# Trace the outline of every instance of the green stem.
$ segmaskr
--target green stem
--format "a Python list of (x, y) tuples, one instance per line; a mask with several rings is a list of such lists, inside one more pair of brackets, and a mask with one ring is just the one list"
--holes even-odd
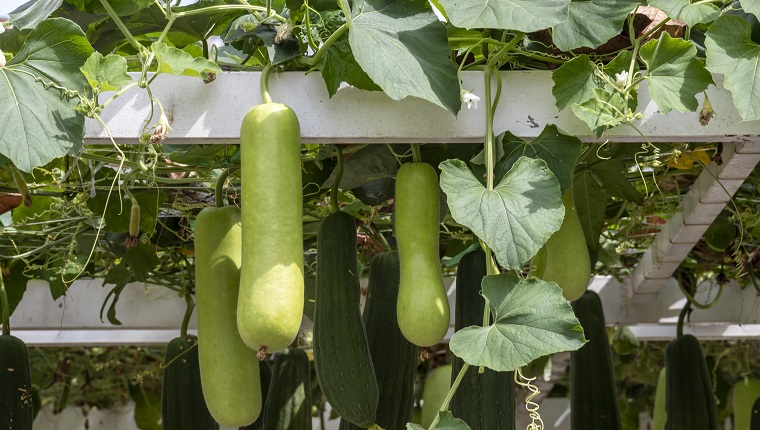
[(494, 69), (490, 66), (486, 66), (485, 71), (485, 92), (484, 96), (485, 100), (486, 127), (485, 134), (485, 138), (487, 187), (488, 191), (493, 190), (494, 184), (494, 176), (495, 154), (493, 130), (493, 112), (491, 92), (491, 77)]
[(223, 192), (224, 185), (230, 173), (230, 169), (224, 169), (220, 174), (217, 180), (215, 187), (215, 205), (218, 209), (224, 207), (224, 203)]
[(115, 11), (110, 5), (107, 0), (100, 0), (100, 2), (103, 6), (109, 16), (113, 21), (129, 42), (138, 52), (142, 52), (145, 48), (141, 45), (131, 33)]
[(684, 295), (689, 303), (698, 309), (704, 310), (709, 309), (717, 303), (721, 296), (724, 289), (722, 284), (718, 284), (718, 292), (713, 300), (707, 303), (701, 303), (697, 301), (695, 297), (684, 288), (683, 284), (679, 280), (678, 284), (681, 291)]
[(3, 327), (2, 332), (3, 335), (10, 335), (10, 329), (9, 320), (10, 314), (9, 303), (2, 275), (0, 272), (0, 302), (2, 302), (2, 312), (0, 315), (2, 318), (1, 322)]
[(272, 99), (270, 94), (268, 82), (273, 68), (272, 64), (268, 63), (263, 69), (261, 73), (260, 82), (260, 87), (262, 98), (263, 103), (272, 103)]
[(422, 161), (420, 145), (418, 144), (411, 144), (412, 157), (413, 157), (412, 161), (415, 163), (419, 163)]
[(311, 9), (309, 5), (308, 0), (304, 2), (305, 6), (304, 20), (305, 30), (307, 38), (307, 42), (310, 48), (315, 51), (318, 51), (318, 47), (314, 41), (311, 30), (311, 24), (310, 17)]
[(329, 46), (330, 46), (336, 41), (347, 31), (349, 27), (347, 23), (344, 23), (331, 35), (324, 42), (322, 45), (315, 53), (312, 57), (305, 57), (298, 60), (303, 64), (309, 66), (315, 66), (319, 62)]
[(686, 303), (683, 308), (679, 314), (677, 322), (677, 337), (681, 337), (683, 334), (683, 327), (686, 315), (687, 315), (691, 307), (691, 303), (687, 299)]
[(180, 334), (183, 338), (187, 336), (188, 329), (190, 320), (194, 309), (194, 303), (188, 288), (183, 288), (185, 296), (186, 304), (187, 305), (185, 315), (184, 315)]
[[(469, 367), (469, 363), (464, 363), (451, 387), (439, 410), (441, 412), (448, 410), (450, 402), (457, 389), (461, 382), (465, 373)], [(429, 430), (433, 430), (437, 427), (439, 420), (440, 415), (436, 415), (434, 419), (429, 428)]]
[(330, 193), (330, 197), (331, 211), (334, 213), (339, 211), (338, 192), (340, 183), (342, 179), (344, 166), (342, 149), (338, 144), (334, 145), (337, 153), (337, 158), (336, 173), (335, 180), (331, 188)]
[[(212, 6), (186, 11), (173, 13), (173, 16), (177, 17), (177, 18), (195, 15), (202, 14), (213, 11), (242, 10), (245, 10), (261, 12), (266, 12), (267, 8), (265, 7), (249, 5), (244, 5), (222, 5)], [(281, 20), (285, 19), (276, 15), (272, 15)]]

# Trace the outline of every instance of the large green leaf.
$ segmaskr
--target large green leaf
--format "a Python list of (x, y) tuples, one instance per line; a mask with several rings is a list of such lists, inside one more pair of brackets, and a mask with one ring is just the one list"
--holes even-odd
[(754, 15), (760, 20), (760, 3), (756, 0), (739, 0), (743, 10)]
[[(386, 145), (369, 145), (355, 153), (351, 157), (347, 157), (344, 162), (343, 173), (339, 187), (346, 190), (356, 188), (379, 179), (393, 177), (399, 166), (398, 161)], [(332, 186), (335, 180), (336, 171), (333, 169), (332, 173), (322, 185), (322, 188), (327, 188)]]
[(703, 2), (692, 3), (692, 0), (649, 0), (649, 4), (666, 12), (671, 19), (681, 19), (690, 27), (694, 26), (698, 24), (712, 21), (718, 17), (720, 13), (720, 9), (714, 4)]
[(73, 109), (78, 101), (63, 96), (62, 91), (50, 85), (78, 91), (84, 90), (88, 85), (79, 69), (93, 52), (82, 30), (74, 23), (65, 19), (55, 18), (43, 21), (30, 33), (21, 50), (4, 68), (0, 68), (0, 92), (4, 95), (0, 100), (0, 153), (10, 159), (20, 170), (29, 171), (71, 151), (77, 151), (83, 143), (84, 129), (84, 117)]
[(569, 6), (569, 16), (567, 20), (558, 24), (553, 28), (552, 37), (556, 46), (563, 51), (568, 51), (582, 47), (596, 48), (620, 33), (624, 21), (627, 17), (639, 3), (638, 1), (624, 0), (573, 0)]
[(621, 124), (626, 121), (625, 109), (626, 105), (623, 97), (618, 91), (609, 91), (603, 88), (593, 88), (594, 97), (572, 109), (576, 116), (587, 124), (598, 138), (602, 136), (606, 130)]
[(15, 261), (8, 266), (9, 274), (6, 276), (1, 274), (6, 291), (9, 304), (10, 315), (12, 315), (18, 305), (22, 299), (24, 294), (26, 291), (29, 278), (25, 273), (26, 265), (23, 261)]
[(150, 46), (155, 54), (158, 63), (156, 72), (177, 75), (196, 77), (200, 78), (207, 79), (209, 73), (221, 73), (221, 69), (213, 62), (201, 57), (194, 57), (186, 52), (159, 42), (155, 42)]
[[(118, 16), (129, 16), (149, 7), (155, 3), (151, 0), (108, 0), (108, 3)], [(107, 12), (100, 0), (67, 0), (67, 2), (77, 7), (80, 11), (99, 14), (106, 14)]]
[(634, 202), (641, 203), (642, 197), (641, 193), (632, 185), (623, 173), (624, 169), (623, 162), (619, 159), (611, 158), (604, 160), (596, 159), (588, 168), (594, 175), (596, 179), (600, 180), (606, 192), (617, 197)]
[(562, 195), (571, 186), (574, 166), (581, 154), (582, 144), (578, 138), (561, 133), (556, 126), (551, 124), (546, 126), (542, 133), (531, 142), (525, 141), (509, 132), (504, 133), (501, 140), (505, 156), (495, 164), (495, 174), (498, 181), (504, 177), (518, 159), (522, 156), (544, 160), (551, 171), (559, 182)]
[(497, 371), (510, 371), (527, 364), (540, 357), (558, 352), (576, 350), (585, 342), (583, 329), (563, 295), (561, 289), (554, 283), (549, 283), (536, 278), (522, 279), (513, 275), (502, 274), (483, 277), (482, 292), (493, 318), (493, 324), (487, 327), (473, 326), (462, 329), (455, 333), (450, 340), (450, 349), (454, 354), (473, 366), (484, 366)]
[(439, 0), (451, 23), (457, 27), (469, 29), (474, 28), (493, 28), (508, 29), (526, 32), (531, 32), (546, 29), (566, 21), (568, 17), (570, 0)]
[[(116, 232), (126, 232), (129, 230), (131, 201), (123, 193), (121, 203), (116, 192), (114, 190), (106, 208), (107, 193), (101, 193), (87, 201), (88, 208), (97, 215), (102, 215), (105, 225), (105, 231)], [(158, 208), (168, 200), (165, 192), (161, 190), (145, 190), (143, 191), (135, 191), (133, 194), (140, 207), (140, 232), (145, 233), (152, 233), (156, 227)]]
[(641, 47), (640, 55), (647, 67), (646, 77), (649, 82), (649, 89), (651, 97), (656, 103), (661, 113), (669, 113), (673, 108), (681, 112), (694, 111), (698, 108), (699, 104), (695, 96), (705, 90), (712, 82), (711, 74), (705, 68), (701, 61), (696, 58), (697, 50), (693, 43), (679, 38), (672, 38), (667, 32), (663, 32), (658, 40), (651, 40)]
[(552, 73), (552, 79), (554, 83), (552, 90), (558, 110), (562, 111), (575, 105), (580, 104), (588, 100), (594, 96), (593, 89), (599, 87), (599, 79), (594, 75), (597, 68), (588, 55), (584, 54), (569, 60)]
[[(469, 430), (472, 428), (462, 420), (453, 416), (453, 414), (449, 411), (439, 411), (438, 413), (439, 421), (435, 429), (446, 430)], [(407, 423), (406, 430), (426, 430), (418, 424), (413, 423)]]
[(126, 58), (114, 54), (110, 54), (105, 57), (98, 52), (94, 52), (80, 69), (91, 87), (97, 92), (110, 91), (118, 91), (133, 80), (127, 73), (127, 63)]
[(494, 251), (499, 263), (507, 269), (519, 269), (532, 258), (554, 231), (558, 230), (563, 220), (564, 208), (562, 204), (559, 183), (543, 160), (520, 157), (514, 165), (493, 190), (487, 190), (461, 160), (448, 160), (440, 164), (441, 173), (440, 184), (448, 198), (447, 202), (453, 217), (456, 221), (468, 227)]
[(579, 173), (575, 178), (573, 185), (573, 198), (575, 206), (588, 248), (596, 255), (598, 251), (599, 240), (604, 223), (605, 212), (609, 198), (608, 194), (595, 178), (593, 170), (586, 170)]
[(369, 90), (381, 90), (360, 66), (355, 59), (347, 37), (343, 37), (328, 47), (318, 67), (325, 82), (330, 98), (336, 93), (343, 82), (360, 89)]
[(744, 20), (735, 16), (722, 16), (715, 21), (707, 32), (705, 41), (707, 62), (707, 69), (714, 73), (724, 74), (723, 86), (731, 92), (734, 105), (744, 121), (760, 120), (760, 44), (753, 42), (751, 38), (751, 30), (749, 24)]
[(10, 21), (15, 28), (24, 29), (31, 29), (35, 27), (41, 22), (51, 15), (55, 10), (61, 6), (63, 0), (30, 0), (20, 6), (10, 13)]
[(135, 247), (128, 250), (124, 257), (124, 259), (129, 266), (136, 280), (140, 282), (146, 282), (150, 270), (158, 266), (161, 262), (156, 254), (155, 250), (151, 245), (140, 243)]
[(392, 99), (397, 100), (412, 96), (427, 100), (456, 114), (461, 108), (459, 83), (455, 64), (451, 61), (446, 29), (427, 5), (415, 0), (362, 0), (356, 2), (349, 34), (349, 43), (357, 62), (372, 80)]

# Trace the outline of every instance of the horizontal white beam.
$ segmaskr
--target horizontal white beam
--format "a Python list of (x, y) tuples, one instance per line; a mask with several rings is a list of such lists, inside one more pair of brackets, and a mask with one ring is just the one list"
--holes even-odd
[[(349, 87), (340, 90), (330, 99), (320, 73), (286, 72), (271, 77), (270, 87), (274, 100), (290, 105), (299, 117), (303, 143), (441, 143), (446, 142), (483, 143), (485, 124), (484, 106), (471, 110), (463, 108), (457, 117), (445, 110), (421, 99), (411, 98), (396, 102), (381, 92), (368, 92)], [(206, 85), (199, 79), (167, 75), (159, 76), (150, 87), (154, 97), (161, 101), (171, 122), (173, 130), (165, 142), (174, 144), (197, 143), (238, 144), (240, 124), (247, 110), (260, 103), (259, 72), (226, 72), (218, 75), (216, 80)], [(497, 133), (507, 130), (522, 138), (534, 138), (549, 124), (555, 124), (565, 132), (589, 141), (596, 141), (587, 126), (566, 110), (560, 113), (555, 106), (552, 87), (551, 71), (509, 71), (503, 73), (503, 93), (494, 118), (494, 128)], [(682, 141), (695, 142), (760, 141), (759, 121), (742, 122), (727, 91), (711, 86), (707, 92), (717, 114), (707, 127), (699, 126), (696, 112), (661, 114), (649, 95), (647, 84), (643, 82), (639, 91), (639, 103), (644, 117), (634, 123), (651, 141), (664, 142)], [(117, 143), (136, 143), (151, 112), (146, 92), (137, 88), (126, 93), (107, 106), (101, 115)], [(604, 137), (611, 142), (639, 142), (643, 139), (633, 127), (622, 126), (609, 131)], [(463, 87), (482, 97), (484, 93), (483, 72), (464, 72)], [(87, 120), (86, 143), (110, 143), (106, 131), (94, 120)], [(149, 125), (155, 124), (158, 118), (154, 116)], [(105, 92), (102, 101), (110, 95)]]

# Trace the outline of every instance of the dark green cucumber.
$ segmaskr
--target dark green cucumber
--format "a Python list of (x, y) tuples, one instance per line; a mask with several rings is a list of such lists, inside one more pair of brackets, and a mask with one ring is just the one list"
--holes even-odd
[(579, 349), (571, 353), (570, 376), (571, 424), (573, 430), (610, 430), (621, 429), (621, 420), (618, 405), (610, 349), (601, 300), (595, 292), (586, 290), (581, 297), (571, 303), (574, 312), (582, 326), (588, 342)]
[[(474, 430), (515, 430), (515, 386), (512, 372), (496, 372), (486, 368), (481, 375), (476, 368), (471, 368), (465, 374), (450, 403), (450, 410), (454, 416), (463, 420)], [(482, 280), (486, 274), (486, 258), (482, 248), (467, 254), (461, 260), (458, 267), (456, 278), (455, 330), (474, 325), (482, 325), (485, 302), (480, 293)], [(464, 363), (460, 358), (456, 357), (453, 362), (452, 381), (455, 379)]]
[(309, 359), (305, 351), (290, 346), (285, 352), (277, 354), (272, 375), (272, 379), (265, 408), (264, 429), (269, 430), (311, 430), (312, 426), (311, 414), (310, 377)]
[(718, 430), (719, 426), (715, 399), (713, 395), (711, 382), (708, 369), (702, 349), (697, 339), (693, 336), (687, 334), (674, 339), (667, 345), (665, 353), (666, 383), (666, 430)]
[(9, 335), (0, 335), (0, 429), (17, 430), (32, 430), (33, 414), (33, 404), (30, 366), (27, 347), (23, 341), (16, 337)]
[(347, 420), (364, 428), (375, 422), (379, 394), (377, 382), (369, 350), (367, 338), (359, 307), (360, 295), (356, 251), (356, 227), (352, 216), (343, 212), (335, 212), (322, 221), (318, 233), (315, 314), (313, 323), (314, 365), (321, 390), (334, 411)]
[(750, 424), (750, 430), (760, 430), (760, 398), (758, 398), (753, 405), (751, 413)]
[(164, 362), (167, 366), (163, 375), (162, 396), (161, 401), (163, 430), (197, 430), (218, 429), (219, 425), (212, 417), (205, 403), (201, 386), (198, 356), (197, 340), (195, 336), (189, 335), (171, 340), (167, 346)]
[[(376, 423), (384, 429), (404, 429), (407, 423), (411, 422), (414, 403), (414, 388), (419, 352), (418, 347), (407, 340), (400, 331), (396, 317), (396, 305), (398, 296), (400, 277), (400, 263), (397, 251), (378, 254), (371, 261), (367, 296), (362, 317), (366, 328), (370, 352), (380, 392)], [(356, 430), (360, 428), (346, 420), (341, 419), (340, 430)]]
[[(262, 396), (261, 402), (262, 405), (266, 405), (267, 400), (272, 378), (272, 369), (266, 360), (259, 363), (260, 384)], [(257, 419), (251, 424), (245, 427), (245, 430), (264, 430), (264, 422), (265, 410), (262, 410)]]

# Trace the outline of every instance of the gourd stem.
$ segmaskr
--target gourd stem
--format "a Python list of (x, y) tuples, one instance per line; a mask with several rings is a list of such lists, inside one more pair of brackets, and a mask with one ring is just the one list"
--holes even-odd
[(2, 312), (0, 315), (2, 318), (1, 322), (3, 327), (2, 332), (3, 335), (10, 335), (10, 327), (9, 322), (10, 312), (8, 299), (2, 276), (0, 272), (0, 302), (2, 302)]
[(180, 336), (184, 338), (187, 334), (190, 320), (194, 309), (194, 303), (190, 294), (186, 287), (184, 291), (186, 304), (187, 305), (181, 328)]
[(707, 303), (702, 303), (698, 302), (696, 298), (688, 291), (684, 287), (681, 281), (678, 281), (679, 288), (686, 298), (689, 303), (698, 309), (704, 310), (709, 309), (715, 305), (721, 297), (723, 290), (723, 284), (718, 283), (718, 292), (713, 300)]
[(220, 174), (217, 180), (215, 187), (215, 205), (218, 209), (224, 207), (224, 203), (223, 192), (224, 185), (230, 173), (230, 168), (223, 170)]
[(141, 52), (145, 49), (137, 40), (131, 33), (115, 11), (111, 6), (107, 0), (99, 0), (106, 12), (126, 38), (129, 43), (135, 48), (137, 52)]
[(413, 159), (412, 161), (415, 163), (419, 163), (422, 161), (421, 154), (420, 145), (418, 144), (411, 144), (412, 155)]
[(487, 190), (493, 190), (494, 182), (494, 176), (495, 154), (493, 130), (493, 112), (491, 92), (491, 80), (493, 69), (491, 66), (485, 66), (485, 92), (484, 96), (485, 100), (486, 127), (485, 134), (486, 168), (487, 169), (486, 174)]
[(343, 174), (343, 154), (340, 145), (334, 145), (337, 153), (337, 162), (335, 179), (330, 192), (330, 197), (331, 211), (334, 213), (339, 211), (338, 192), (340, 184)]
[(344, 23), (331, 35), (322, 44), (312, 57), (303, 57), (298, 60), (299, 62), (308, 66), (314, 66), (320, 61), (322, 57), (326, 52), (328, 47), (338, 40), (348, 29), (349, 27), (348, 23)]
[(677, 322), (677, 337), (683, 336), (683, 327), (686, 315), (687, 315), (691, 308), (691, 302), (687, 300), (683, 308), (679, 314)]
[(272, 99), (270, 94), (268, 82), (273, 68), (272, 64), (268, 63), (262, 70), (260, 80), (260, 87), (262, 98), (263, 103), (272, 103)]
[[(440, 408), (438, 412), (443, 412), (448, 410), (449, 406), (454, 394), (455, 393), (463, 378), (465, 373), (469, 368), (469, 364), (465, 362), (459, 372)], [(439, 420), (440, 415), (437, 414), (428, 430), (433, 430), (437, 427)]]

